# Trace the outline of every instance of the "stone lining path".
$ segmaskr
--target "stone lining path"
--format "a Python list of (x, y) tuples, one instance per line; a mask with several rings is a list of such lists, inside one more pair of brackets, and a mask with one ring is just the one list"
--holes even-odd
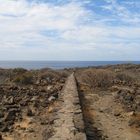
[(60, 109), (58, 113), (58, 118), (59, 119), (55, 120), (54, 125), (55, 125), (54, 130), (55, 133), (54, 134), (49, 140), (86, 140), (86, 135), (84, 131), (84, 125), (82, 113), (79, 99), (76, 82), (74, 75), (74, 73), (68, 77), (68, 80), (67, 80), (63, 90), (60, 96), (61, 101), (62, 99)]

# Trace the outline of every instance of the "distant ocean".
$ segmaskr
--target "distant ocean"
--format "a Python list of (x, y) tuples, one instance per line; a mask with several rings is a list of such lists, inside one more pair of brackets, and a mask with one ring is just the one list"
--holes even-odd
[(110, 65), (121, 64), (131, 63), (134, 64), (140, 64), (140, 61), (0, 61), (0, 68), (16, 68), (18, 67), (28, 69), (37, 69), (46, 68), (59, 69), (68, 68), (81, 67), (98, 66)]

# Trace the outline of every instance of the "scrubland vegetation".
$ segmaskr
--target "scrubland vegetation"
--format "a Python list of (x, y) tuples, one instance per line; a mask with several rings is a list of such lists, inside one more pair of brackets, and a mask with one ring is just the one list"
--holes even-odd
[[(81, 99), (85, 118), (87, 134), (89, 140), (96, 139), (94, 140), (106, 139), (106, 135), (109, 135), (107, 139), (112, 139), (122, 140), (121, 136), (121, 134), (123, 138), (123, 131), (125, 131), (129, 128), (122, 128), (122, 133), (118, 128), (117, 124), (114, 124), (114, 122), (120, 119), (122, 126), (126, 123), (129, 127), (136, 131), (140, 132), (140, 65), (125, 64), (123, 65), (119, 65), (99, 67), (77, 69), (76, 74), (77, 79), (79, 87), (79, 92)], [(104, 130), (100, 124), (102, 124), (103, 123), (109, 130), (114, 129), (114, 133), (115, 132), (119, 134), (115, 137), (108, 134)], [(112, 128), (113, 127), (108, 128), (110, 126), (105, 124), (104, 124), (104, 120), (106, 123), (110, 123), (113, 125), (117, 126)], [(106, 118), (104, 117), (106, 113), (103, 109), (99, 109), (106, 107), (108, 117)], [(98, 114), (99, 111), (99, 115), (96, 120), (96, 115), (92, 115), (94, 114)], [(100, 117), (105, 119), (102, 121), (97, 119), (100, 118)], [(98, 131), (98, 129), (103, 129), (102, 131)], [(136, 139), (134, 136), (131, 140)], [(111, 118), (115, 119), (111, 122)], [(91, 133), (92, 130), (95, 133)], [(94, 127), (97, 125), (99, 127)], [(121, 108), (122, 105), (123, 111)], [(102, 112), (100, 115), (100, 111)], [(129, 114), (128, 116), (126, 115)], [(120, 139), (119, 137), (120, 134)]]

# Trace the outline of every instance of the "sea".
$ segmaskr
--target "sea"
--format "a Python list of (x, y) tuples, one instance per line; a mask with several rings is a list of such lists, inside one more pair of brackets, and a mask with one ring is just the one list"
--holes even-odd
[(24, 68), (29, 70), (32, 69), (40, 69), (45, 68), (60, 69), (69, 68), (82, 67), (103, 66), (108, 65), (125, 64), (140, 64), (140, 61), (0, 61), (0, 68)]

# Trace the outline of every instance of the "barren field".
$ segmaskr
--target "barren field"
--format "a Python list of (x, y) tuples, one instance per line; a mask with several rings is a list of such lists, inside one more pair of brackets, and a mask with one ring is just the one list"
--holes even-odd
[(26, 70), (21, 68), (13, 69), (0, 69), (0, 139), (3, 140), (54, 140), (123, 140), (140, 140), (140, 65), (124, 64), (126, 65), (119, 65), (99, 67), (80, 68), (60, 70), (43, 69), (39, 70)]
[(76, 72), (79, 88), (79, 93), (81, 101), (83, 112), (85, 123), (85, 128), (88, 140), (139, 140), (140, 138), (140, 81), (140, 65), (127, 65), (121, 65), (101, 67), (84, 69), (80, 69)]

